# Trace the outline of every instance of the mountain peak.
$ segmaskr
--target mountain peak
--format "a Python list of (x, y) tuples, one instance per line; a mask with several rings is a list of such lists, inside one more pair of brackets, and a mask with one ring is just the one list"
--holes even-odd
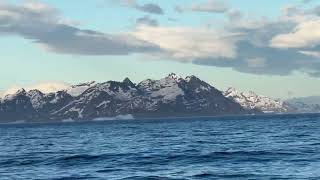
[(229, 87), (224, 93), (223, 92), (224, 96), (228, 97), (232, 97), (239, 96), (240, 93), (238, 92), (236, 88), (232, 87)]
[(23, 96), (27, 94), (26, 90), (23, 88), (19, 89), (16, 93), (12, 94), (10, 94), (4, 95), (6, 96), (2, 99), (5, 100), (9, 100), (14, 99), (14, 98), (19, 96)]
[(196, 80), (201, 80), (199, 78), (193, 75), (189, 76), (187, 76), (185, 80), (188, 82)]
[(123, 80), (123, 84), (124, 83), (130, 86), (134, 86), (134, 83), (127, 77)]
[(230, 87), (225, 91), (228, 92), (236, 92), (237, 91), (236, 88), (232, 87)]
[(172, 72), (173, 73), (171, 73), (167, 76), (177, 76), (177, 74)]
[(27, 93), (29, 96), (42, 95), (44, 94), (39, 90), (35, 89), (28, 91), (28, 93)]
[(179, 81), (183, 79), (184, 79), (184, 78), (174, 73), (171, 73), (166, 77), (172, 79), (178, 82)]
[(13, 93), (14, 96), (21, 95), (26, 95), (27, 92), (26, 91), (24, 88), (19, 89), (14, 95)]

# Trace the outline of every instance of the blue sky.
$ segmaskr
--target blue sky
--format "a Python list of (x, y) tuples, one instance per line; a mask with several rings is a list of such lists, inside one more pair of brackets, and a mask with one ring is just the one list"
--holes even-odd
[(50, 82), (72, 84), (94, 80), (101, 82), (109, 80), (121, 80), (128, 76), (135, 82), (148, 78), (158, 79), (172, 72), (185, 76), (190, 75), (196, 75), (222, 90), (232, 86), (244, 91), (251, 90), (263, 95), (279, 98), (302, 96), (320, 95), (320, 39), (319, 35), (320, 29), (320, 5), (317, 1), (291, 0), (272, 1), (268, 0), (231, 0), (227, 1), (209, 0), (165, 0), (161, 1), (149, 0), (122, 0), (62, 1), (44, 0), (40, 1), (16, 0), (0, 1), (0, 45), (2, 49), (1, 54), (0, 89), (3, 93), (10, 88), (34, 86), (38, 84)]

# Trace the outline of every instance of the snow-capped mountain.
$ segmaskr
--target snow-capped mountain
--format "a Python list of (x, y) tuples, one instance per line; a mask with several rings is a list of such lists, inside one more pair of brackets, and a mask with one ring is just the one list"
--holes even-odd
[(227, 114), (242, 114), (261, 113), (257, 110), (249, 110), (245, 109), (237, 103), (223, 96), (222, 92), (194, 76), (189, 76), (184, 78), (172, 73), (166, 77), (159, 80), (153, 80), (149, 79), (136, 84), (132, 82), (127, 77), (123, 82), (110, 81), (102, 83), (91, 82), (73, 86), (65, 90), (49, 94), (45, 94), (37, 90), (33, 90), (28, 92), (21, 90), (14, 95), (9, 95), (2, 99), (0, 105), (0, 121), (4, 122), (15, 120), (39, 120), (43, 119), (60, 120), (66, 119), (87, 120), (108, 117), (115, 117), (130, 114), (135, 117), (157, 117), (180, 116), (226, 115)]
[(238, 91), (234, 88), (230, 88), (224, 92), (225, 97), (229, 98), (240, 104), (240, 105), (246, 109), (256, 109), (262, 111), (266, 113), (311, 113), (320, 112), (320, 105), (316, 104), (307, 104), (302, 102), (292, 101), (285, 101), (273, 99), (265, 96), (258, 95), (252, 91), (248, 92), (240, 92)]
[(292, 110), (291, 109), (288, 105), (288, 104), (280, 100), (276, 100), (271, 98), (259, 95), (251, 91), (249, 92), (240, 92), (238, 91), (234, 88), (228, 88), (224, 93), (225, 97), (229, 98), (240, 104), (243, 107), (247, 109), (257, 109), (267, 113), (284, 113), (289, 112)]

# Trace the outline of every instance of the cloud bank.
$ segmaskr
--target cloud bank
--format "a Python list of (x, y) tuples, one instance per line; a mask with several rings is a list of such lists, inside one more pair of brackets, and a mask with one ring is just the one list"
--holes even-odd
[[(126, 33), (112, 34), (91, 30), (82, 29), (70, 23), (59, 14), (58, 10), (46, 4), (32, 1), (21, 5), (0, 4), (0, 37), (10, 34), (17, 35), (30, 40), (34, 43), (49, 51), (57, 53), (83, 55), (127, 55), (137, 53), (163, 59), (181, 62), (187, 62), (201, 65), (231, 68), (244, 73), (275, 75), (288, 75), (296, 71), (304, 72), (312, 76), (320, 77), (320, 24), (319, 7), (303, 8), (296, 6), (287, 6), (282, 9), (282, 16), (273, 19), (248, 17), (244, 13), (225, 4), (221, 1), (210, 0), (203, 3), (196, 3), (178, 6), (178, 10), (182, 12), (200, 13), (204, 12), (213, 13), (222, 13), (225, 17), (225, 21), (222, 27), (190, 27), (177, 24), (173, 26), (162, 26), (154, 19), (147, 15), (137, 19), (134, 28), (130, 29)], [(157, 4), (140, 4), (133, 0), (124, 0), (125, 6), (150, 14), (164, 14), (164, 10)]]
[(293, 30), (294, 31), (285, 34), (281, 34), (276, 36), (272, 38), (271, 42), (271, 46), (277, 48), (306, 48), (315, 47), (319, 45), (320, 45), (320, 20), (310, 20), (312, 21), (303, 22), (297, 25)]
[(133, 53), (141, 53), (151, 51), (156, 51), (159, 49), (154, 45), (149, 43), (124, 34), (109, 34), (91, 30), (81, 29), (69, 24), (63, 23), (66, 21), (59, 14), (57, 10), (43, 3), (31, 1), (21, 5), (0, 4), (0, 36), (10, 34), (20, 36), (31, 41), (52, 52), (68, 54), (91, 55), (125, 55)]

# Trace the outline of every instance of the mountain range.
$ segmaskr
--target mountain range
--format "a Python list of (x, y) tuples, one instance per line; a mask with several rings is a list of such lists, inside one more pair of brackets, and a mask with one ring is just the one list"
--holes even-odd
[(246, 93), (239, 92), (233, 88), (223, 92), (194, 76), (189, 76), (184, 78), (172, 73), (167, 76), (159, 80), (154, 80), (148, 79), (136, 84), (131, 82), (129, 78), (124, 79), (122, 82), (110, 81), (102, 83), (91, 82), (75, 85), (63, 90), (57, 92), (45, 94), (38, 90), (25, 91), (23, 88), (14, 94), (7, 95), (0, 100), (0, 122), (5, 123), (25, 121), (39, 122), (48, 121), (73, 121), (102, 120), (129, 118), (173, 117), (192, 116), (206, 116), (229, 115), (251, 114), (270, 113), (311, 112), (320, 112), (320, 107), (307, 105), (302, 103), (298, 105), (285, 102), (258, 95), (252, 92)]
[(318, 104), (306, 103), (303, 101), (299, 101), (296, 99), (295, 101), (291, 100), (288, 100), (284, 101), (279, 99), (275, 99), (264, 96), (258, 95), (255, 93), (251, 91), (247, 92), (240, 92), (238, 91), (234, 88), (230, 88), (224, 92), (224, 96), (228, 98), (232, 99), (246, 109), (257, 109), (265, 113), (315, 113), (320, 112), (320, 105)]
[(223, 93), (207, 83), (194, 76), (190, 76), (183, 78), (172, 73), (166, 77), (159, 80), (154, 80), (148, 79), (136, 84), (132, 82), (127, 78), (121, 82), (111, 81), (100, 83), (92, 82), (76, 85), (64, 90), (52, 93), (45, 94), (37, 90), (26, 91), (22, 89), (11, 95), (7, 95), (1, 100), (0, 109), (0, 122), (6, 122), (19, 121), (23, 120), (28, 121), (53, 121), (70, 119), (77, 120), (90, 120), (128, 115), (136, 117), (154, 117), (189, 116), (203, 116), (260, 113), (256, 110), (249, 110), (244, 108), (239, 104), (230, 99), (223, 96)]

